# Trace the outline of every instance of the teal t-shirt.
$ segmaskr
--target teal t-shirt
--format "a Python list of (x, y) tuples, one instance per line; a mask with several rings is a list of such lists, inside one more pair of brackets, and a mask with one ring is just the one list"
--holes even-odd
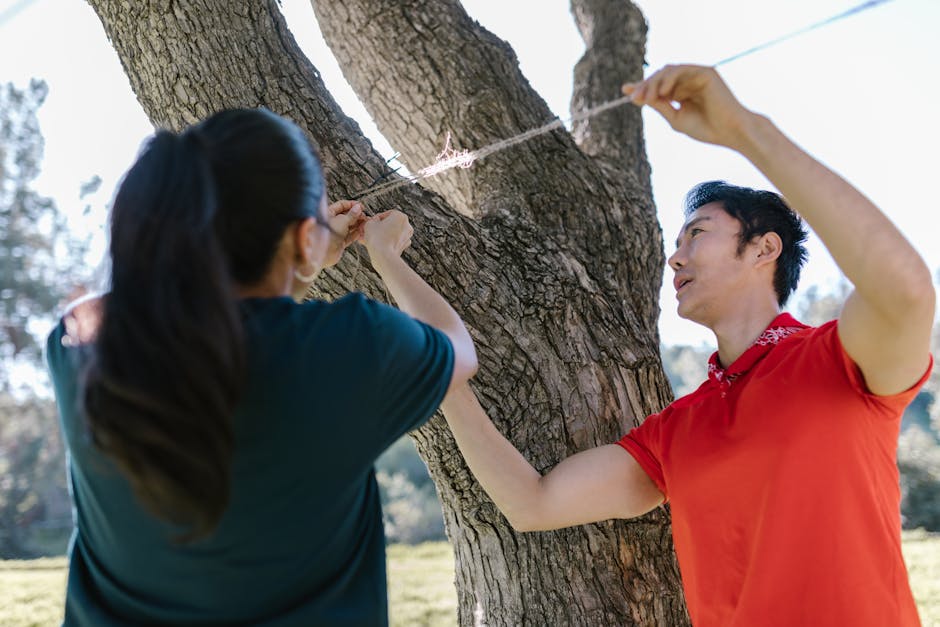
[(250, 370), (234, 417), (235, 445), (231, 502), (216, 531), (208, 538), (185, 546), (172, 543), (179, 530), (144, 511), (118, 469), (91, 443), (80, 405), (80, 379), (93, 347), (63, 347), (63, 323), (48, 336), (47, 355), (67, 446), (76, 525), (71, 547), (65, 616), (65, 625), (218, 624), (332, 626), (384, 625), (388, 623), (384, 533), (373, 461), (402, 434), (423, 424), (435, 411), (446, 392), (453, 369), (453, 349), (446, 335), (392, 308), (354, 293), (337, 301), (297, 304), (288, 298), (242, 300)]

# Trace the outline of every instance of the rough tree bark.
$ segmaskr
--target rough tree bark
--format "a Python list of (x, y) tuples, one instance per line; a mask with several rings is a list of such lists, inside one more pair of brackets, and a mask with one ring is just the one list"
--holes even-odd
[[(658, 354), (658, 294), (663, 266), (662, 239), (651, 198), (639, 114), (627, 106), (577, 125), (572, 134), (559, 130), (483, 160), (472, 166), (371, 200), (372, 211), (401, 207), (415, 223), (416, 237), (406, 259), (460, 311), (476, 340), (482, 368), (474, 384), (495, 423), (542, 472), (576, 451), (611, 442), (671, 399)], [(439, 416), (414, 435), (441, 496), (447, 530), (456, 551), (460, 625), (681, 625), (687, 622), (665, 509), (636, 520), (604, 523), (545, 533), (515, 534), (473, 479)], [(219, 0), (90, 0), (119, 55), (138, 99), (155, 125), (177, 129), (222, 108), (261, 105), (297, 121), (320, 146), (332, 198), (348, 197), (388, 170), (384, 161), (330, 97), (313, 65), (298, 48), (273, 0), (226, 2)], [(314, 3), (318, 21), (349, 80), (388, 139), (412, 169), (433, 162), (449, 132), (456, 147), (475, 148), (552, 120), (552, 114), (520, 73), (512, 49), (467, 16), (457, 0), (346, 0)], [(641, 76), (646, 24), (637, 8), (622, 0), (573, 0), (573, 9), (588, 48), (575, 73), (575, 108), (615, 98), (620, 82)], [(375, 276), (353, 254), (321, 280), (319, 296), (329, 297), (353, 289), (382, 294)]]

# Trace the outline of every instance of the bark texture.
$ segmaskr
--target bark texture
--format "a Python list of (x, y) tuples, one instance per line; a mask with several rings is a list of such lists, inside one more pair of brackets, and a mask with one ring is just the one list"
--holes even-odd
[[(427, 180), (427, 186), (408, 186), (370, 201), (370, 210), (403, 209), (415, 225), (414, 245), (405, 258), (458, 309), (477, 343), (482, 368), (474, 385), (495, 423), (542, 472), (576, 451), (613, 441), (671, 399), (658, 354), (658, 293), (663, 265), (661, 235), (651, 200), (639, 116), (625, 109), (591, 121), (570, 134), (560, 130), (480, 161), (474, 167)], [(515, 534), (471, 476), (442, 419), (436, 418), (414, 435), (439, 490), (456, 559), (460, 625), (679, 625), (687, 623), (665, 510), (659, 510), (639, 520), (588, 525), (555, 532)], [(387, 171), (385, 162), (331, 98), (310, 61), (297, 49), (274, 0), (227, 1), (90, 0), (122, 61), (138, 99), (155, 125), (178, 129), (217, 110), (235, 106), (265, 106), (298, 122), (320, 146), (332, 198), (350, 196)], [(412, 169), (434, 161), (449, 131), (456, 147), (475, 148), (545, 123), (553, 116), (520, 73), (512, 49), (467, 16), (455, 0), (348, 0), (313, 3), (320, 25), (349, 79), (383, 132)], [(614, 98), (621, 81), (640, 76), (645, 27), (641, 14), (628, 3), (596, 0), (573, 3), (588, 49), (576, 72), (575, 107)], [(330, 297), (356, 288), (377, 296), (383, 292), (366, 262), (350, 255), (321, 279), (317, 296)], [(608, 6), (615, 6), (626, 48), (593, 49), (617, 40), (616, 32), (599, 37)], [(622, 55), (609, 70), (599, 59)]]

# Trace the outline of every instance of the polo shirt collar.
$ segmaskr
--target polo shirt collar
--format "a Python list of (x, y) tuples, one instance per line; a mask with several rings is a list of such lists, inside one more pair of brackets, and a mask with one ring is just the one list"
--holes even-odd
[(719, 364), (717, 351), (711, 355), (708, 361), (708, 378), (720, 387), (730, 387), (735, 380), (746, 373), (759, 361), (778, 343), (783, 339), (797, 332), (810, 327), (798, 321), (787, 313), (782, 313), (774, 319), (763, 333), (728, 368), (723, 369)]

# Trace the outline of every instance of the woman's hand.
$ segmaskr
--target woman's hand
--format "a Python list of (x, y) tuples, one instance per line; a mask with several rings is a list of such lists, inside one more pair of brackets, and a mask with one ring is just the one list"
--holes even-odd
[(324, 267), (329, 267), (338, 263), (343, 253), (348, 246), (362, 238), (364, 227), (367, 219), (359, 202), (348, 200), (340, 200), (329, 205), (327, 209), (327, 220), (331, 232), (330, 243), (324, 262)]
[(405, 214), (397, 210), (393, 210), (378, 214), (369, 219), (364, 226), (363, 243), (367, 249), (374, 265), (377, 260), (391, 257), (398, 258), (404, 250), (410, 246), (414, 230)]

